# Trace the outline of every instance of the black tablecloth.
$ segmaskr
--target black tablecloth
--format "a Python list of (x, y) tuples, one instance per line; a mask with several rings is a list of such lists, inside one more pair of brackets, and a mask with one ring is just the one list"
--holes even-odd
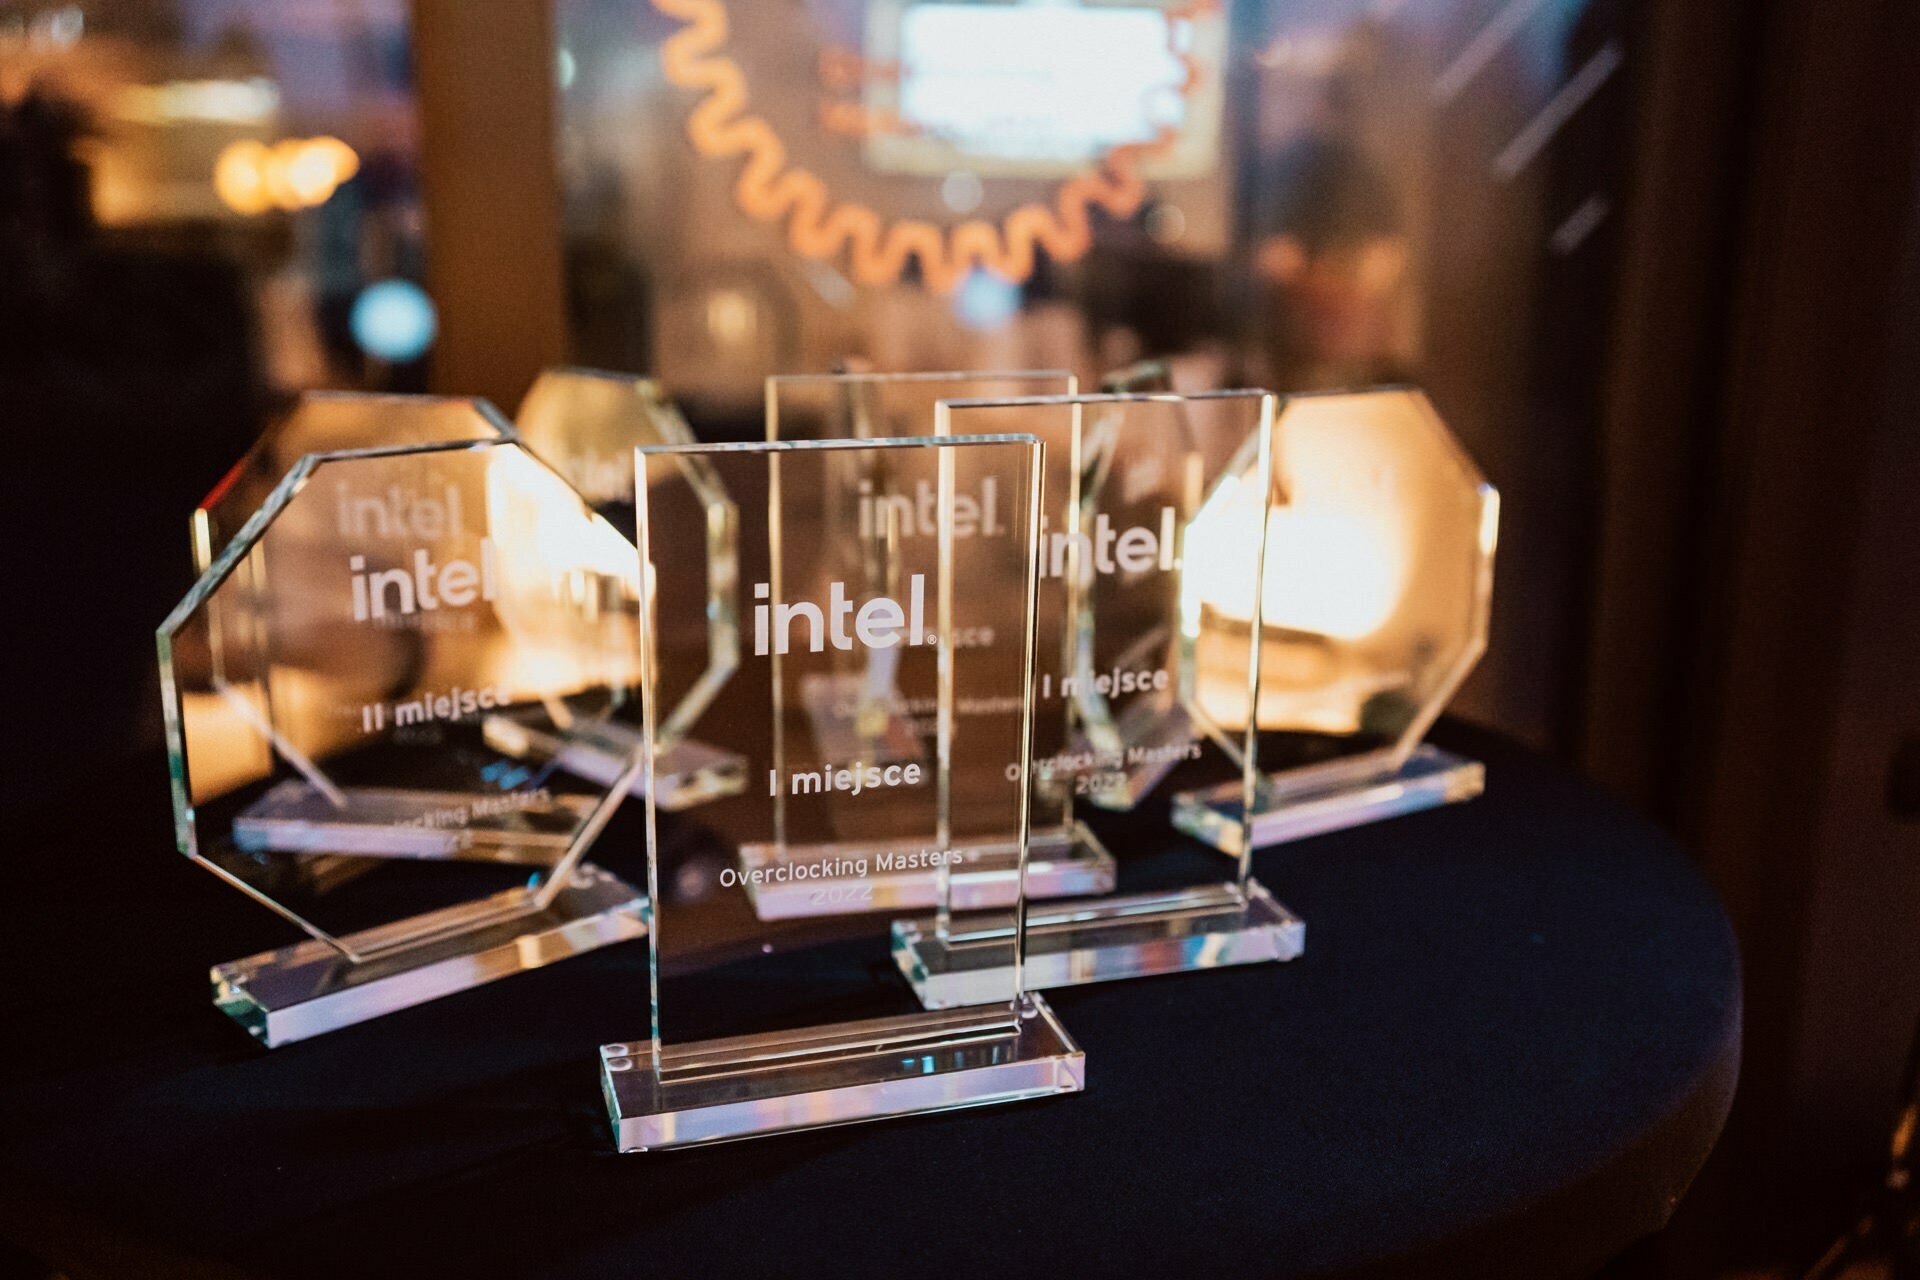
[[(278, 921), (171, 854), (160, 763), (140, 760), (122, 778), (93, 778), (10, 822), (15, 873), (0, 918), (7, 953), (0, 1129), (0, 1234), (70, 1275), (273, 1274), (805, 1275), (1198, 1273), (1528, 1276), (1582, 1275), (1663, 1222), (1714, 1144), (1738, 1074), (1740, 1000), (1736, 950), (1723, 914), (1690, 861), (1647, 825), (1527, 754), (1455, 726), (1440, 738), (1489, 762), (1489, 793), (1479, 800), (1261, 853), (1256, 874), (1309, 924), (1299, 961), (1055, 992), (1049, 998), (1087, 1053), (1087, 1092), (1053, 1100), (654, 1155), (615, 1156), (596, 1084), (596, 1046), (644, 1032), (645, 946), (626, 944), (268, 1054), (206, 1003), (207, 964), (290, 941)], [(1157, 839), (1151, 811), (1105, 828), (1112, 841)]]

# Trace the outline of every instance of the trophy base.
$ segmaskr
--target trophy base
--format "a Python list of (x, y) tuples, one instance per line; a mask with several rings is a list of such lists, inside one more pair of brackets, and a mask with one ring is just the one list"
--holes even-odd
[(657, 1150), (1079, 1092), (1084, 1086), (1084, 1056), (1041, 996), (1025, 993), (1016, 1001), (1017, 1024), (1009, 1027), (1002, 1017), (983, 1019), (979, 1010), (883, 1019), (665, 1048), (665, 1066), (649, 1041), (603, 1046), (601, 1078), (618, 1151)]
[(1270, 802), (1246, 821), (1239, 782), (1174, 796), (1172, 821), (1177, 829), (1236, 857), (1246, 848), (1262, 848), (1470, 799), (1484, 791), (1484, 768), (1481, 763), (1423, 744), (1397, 769), (1291, 778), (1271, 778)]
[(537, 793), (429, 791), (355, 786), (337, 792), (337, 801), (305, 781), (290, 779), (279, 783), (234, 819), (234, 842), (249, 852), (323, 854), (553, 866), (563, 858), (594, 807), (586, 797)]
[[(552, 761), (568, 773), (604, 788), (616, 785), (645, 747), (640, 729), (620, 722), (604, 722), (580, 728), (565, 739), (508, 714), (494, 714), (483, 722), (483, 737), (490, 748), (517, 759)], [(682, 739), (656, 755), (657, 806), (664, 811), (679, 811), (721, 797), (741, 794), (746, 784), (746, 759), (739, 754), (693, 740)], [(634, 777), (628, 793), (639, 798), (646, 794), (645, 772)]]
[[(545, 910), (486, 910), (486, 903), (400, 922), (419, 941), (363, 961), (352, 960), (330, 945), (314, 940), (213, 967), (211, 975), (214, 1004), (269, 1049), (306, 1039), (616, 943), (645, 937), (645, 895), (599, 867), (583, 864)], [(495, 917), (476, 927), (459, 928), (456, 919)], [(440, 916), (447, 918), (445, 927), (435, 927)]]
[[(1251, 879), (1243, 890), (1228, 884), (1051, 906), (1028, 912), (1023, 980), (1028, 989), (1048, 989), (1234, 965), (1291, 960), (1304, 951), (1305, 924)], [(936, 932), (933, 920), (901, 920), (893, 924), (893, 955), (924, 1007), (936, 1011), (978, 1002), (982, 993), (1005, 989), (1009, 981), (1004, 930)]]
[[(1008, 907), (1017, 900), (1021, 885), (1016, 843), (973, 844), (955, 849), (964, 860), (948, 866), (889, 870), (885, 862), (901, 857), (897, 840), (809, 845), (744, 844), (739, 853), (741, 876), (757, 918), (766, 921), (867, 912), (933, 909), (939, 905), (941, 876), (950, 877), (951, 909), (964, 911)], [(1031, 834), (1024, 890), (1028, 898), (1078, 897), (1110, 893), (1115, 885), (1115, 861), (1095, 835), (1077, 821), (1070, 826)]]

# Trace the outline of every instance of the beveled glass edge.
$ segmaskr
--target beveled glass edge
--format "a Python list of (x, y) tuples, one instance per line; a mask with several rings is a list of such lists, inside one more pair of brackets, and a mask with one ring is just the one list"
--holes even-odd
[(522, 397), (515, 414), (514, 429), (517, 434), (519, 414), (525, 411), (527, 403), (540, 381), (551, 375), (559, 375), (615, 384), (632, 388), (649, 402), (649, 407), (663, 418), (667, 432), (678, 442), (694, 443), (695, 439), (690, 426), (660, 380), (648, 375), (581, 365), (565, 364), (544, 367)]
[[(1041, 994), (1033, 991), (1014, 1001), (1014, 1024), (983, 1034), (948, 1036), (939, 1042), (920, 1041), (906, 1056), (860, 1050), (805, 1059), (772, 1059), (764, 1066), (745, 1066), (712, 1076), (674, 1072), (649, 1046), (637, 1042), (602, 1045), (600, 1078), (617, 1148), (621, 1153), (705, 1146), (745, 1139), (915, 1115), (931, 1114), (1083, 1091), (1085, 1084), (1085, 1055)], [(1013, 1052), (970, 1064), (952, 1056), (987, 1043), (1001, 1043)], [(669, 1101), (666, 1093), (715, 1088), (725, 1090), (719, 1098)], [(806, 1087), (782, 1087), (791, 1070), (812, 1075)], [(839, 1068), (835, 1079), (820, 1079), (821, 1068)], [(924, 1010), (915, 1020), (938, 1015)]]
[(1256, 400), (1262, 397), (1282, 401), (1286, 396), (1261, 388), (1235, 388), (1195, 392), (1092, 392), (1030, 397), (964, 397), (940, 400), (937, 405), (950, 409), (1044, 407), (1056, 405), (1064, 407), (1138, 403), (1180, 404), (1211, 401)]
[(1178, 390), (1173, 385), (1172, 369), (1168, 361), (1162, 358), (1146, 357), (1116, 369), (1110, 369), (1101, 373), (1096, 381), (1101, 390), (1121, 394), (1133, 393), (1141, 382), (1150, 381), (1165, 383), (1164, 390), (1171, 392)]
[(524, 444), (519, 437), (518, 428), (490, 401), (476, 398), (469, 402), (497, 433), (496, 438), (486, 439), (403, 443), (317, 452), (307, 456), (323, 458), (330, 461), (358, 457), (381, 456), (400, 453), (437, 451), (467, 447), (490, 447), (505, 443)]
[(1482, 480), (1476, 487), (1480, 502), (1479, 544), (1472, 604), (1473, 636), (1453, 665), (1437, 682), (1433, 694), (1393, 748), (1390, 757), (1393, 767), (1403, 766), (1424, 741), (1425, 736), (1486, 652), (1489, 644), (1491, 616), (1491, 595), (1500, 503), (1498, 489)]
[(1470, 608), (1473, 620), (1472, 638), (1451, 667), (1436, 683), (1434, 692), (1390, 751), (1389, 758), (1394, 768), (1404, 765), (1486, 652), (1490, 637), (1492, 583), (1500, 501), (1497, 488), (1483, 481), (1475, 488), (1480, 500), (1480, 529), (1473, 598)]
[[(689, 424), (661, 381), (649, 375), (571, 364), (544, 367), (522, 397), (515, 416), (523, 414), (541, 384), (552, 377), (574, 378), (630, 389), (642, 402), (666, 438), (659, 447), (673, 447), (698, 444)], [(728, 626), (737, 625), (738, 599), (721, 602), (719, 589), (709, 589), (709, 665), (669, 716), (668, 732), (683, 735), (687, 725), (705, 713), (739, 667), (737, 644), (731, 653), (715, 637)], [(720, 510), (722, 534), (709, 525), (708, 566), (715, 562), (714, 538), (738, 536), (737, 505), (714, 477), (689, 469), (687, 478), (710, 511)], [(538, 458), (540, 449), (523, 439), (522, 443)], [(557, 466), (552, 469), (566, 477)]]
[[(663, 384), (657, 379), (649, 375), (577, 364), (557, 364), (543, 367), (535, 380), (536, 385), (540, 378), (552, 374), (559, 374), (640, 386), (659, 394), (664, 394)], [(526, 401), (523, 394), (522, 405)]]
[[(1252, 812), (1263, 779), (1258, 766), (1259, 700), (1261, 686), (1264, 626), (1265, 566), (1269, 540), (1270, 513), (1280, 492), (1280, 482), (1273, 464), (1273, 448), (1280, 418), (1278, 398), (1270, 393), (1261, 393), (1259, 419), (1255, 429), (1256, 446), (1254, 464), (1257, 473), (1265, 478), (1266, 492), (1256, 543), (1250, 625), (1247, 700), (1247, 724), (1242, 738), (1241, 789), (1245, 812)], [(1244, 890), (1252, 879), (1252, 847), (1244, 840), (1237, 856), (1236, 883)]]
[(805, 373), (769, 375), (766, 380), (767, 392), (771, 394), (776, 384), (808, 384), (895, 382), (900, 383), (924, 383), (942, 381), (1008, 381), (1065, 378), (1078, 387), (1078, 376), (1070, 370), (1062, 368), (1025, 368), (1021, 369), (957, 370), (942, 371)]
[(1045, 369), (920, 371), (894, 373), (880, 372), (853, 372), (769, 375), (764, 384), (763, 409), (768, 440), (778, 439), (778, 413), (779, 391), (782, 386), (876, 386), (894, 384), (912, 385), (945, 382), (1007, 382), (1064, 380), (1068, 394), (1079, 393), (1079, 378), (1071, 369)]
[[(281, 513), (320, 467), (334, 462), (403, 455), (445, 453), (512, 446), (518, 448), (548, 471), (555, 471), (510, 430), (499, 438), (423, 443), (411, 443), (309, 453), (297, 459), (255, 512), (243, 523), (158, 628), (169, 635), (177, 631), (189, 614), (224, 582), (266, 528)], [(569, 481), (566, 486), (580, 496)]]
[(1283, 419), (1288, 406), (1296, 403), (1377, 395), (1404, 395), (1426, 420), (1429, 428), (1445, 445), (1463, 471), (1482, 487), (1488, 485), (1485, 475), (1474, 459), (1466, 451), (1424, 390), (1415, 384), (1404, 382), (1393, 382), (1355, 387), (1321, 389), (1283, 394), (1281, 412)]
[[(488, 400), (475, 398), (471, 402), (503, 432), (498, 438), (392, 445), (308, 453), (297, 461), (162, 622), (155, 632), (177, 851), (358, 964), (373, 957), (222, 868), (199, 852), (196, 812), (188, 794), (181, 694), (173, 675), (172, 640), (189, 617), (217, 590), (318, 470), (329, 463), (383, 457), (463, 452), (511, 447), (557, 478), (590, 514), (594, 508), (568, 479), (524, 444), (510, 424)], [(614, 784), (606, 789), (573, 840), (530, 895), (530, 911), (546, 910), (641, 774), (643, 759), (630, 760)], [(435, 397), (458, 401), (463, 397)]]
[(295, 406), (308, 400), (366, 402), (388, 402), (408, 404), (461, 405), (492, 410), (495, 417), (500, 416), (496, 407), (485, 397), (418, 392), (357, 391), (326, 388), (302, 391), (294, 402)]
[[(194, 507), (192, 517), (197, 531), (212, 507), (232, 484), (261, 457), (275, 433), (304, 405), (311, 402), (333, 402), (401, 406), (459, 406), (474, 410), (475, 416), (501, 439), (513, 439), (517, 433), (513, 424), (489, 400), (479, 397), (389, 392), (361, 392), (332, 389), (302, 391), (285, 411), (277, 414), (235, 463), (227, 469)], [(200, 553), (204, 538), (195, 534), (196, 573), (203, 573), (216, 558), (209, 547), (203, 560)], [(228, 544), (240, 537), (244, 524), (229, 537)], [(301, 455), (294, 465), (309, 455)], [(408, 445), (376, 447), (414, 447)]]
[(844, 437), (798, 440), (769, 440), (713, 443), (705, 442), (636, 446), (635, 453), (640, 456), (662, 454), (705, 455), (886, 448), (943, 448), (953, 446), (1028, 444), (1044, 448), (1044, 444), (1032, 432), (1015, 432), (965, 436), (928, 436), (860, 438)]
[[(651, 616), (651, 576), (646, 571), (651, 549), (646, 458), (654, 457), (763, 454), (771, 459), (786, 453), (886, 449), (952, 449), (979, 446), (1020, 446), (1027, 456), (1027, 542), (1022, 697), (1026, 706), (1020, 738), (1021, 776), (1031, 778), (1032, 688), (1035, 666), (1034, 626), (1037, 607), (1037, 566), (1041, 484), (1044, 478), (1045, 444), (1030, 432), (985, 435), (752, 441), (645, 446), (635, 447), (635, 546), (638, 559), (641, 617)], [(659, 928), (655, 905), (659, 900), (657, 800), (654, 770), (657, 738), (653, 630), (641, 627), (642, 748), (629, 776), (644, 780), (644, 827), (647, 855), (647, 893), (645, 913), (648, 953), (650, 1041), (657, 1062), (669, 1044), (661, 1038)], [(1016, 794), (1020, 876), (1012, 913), (1020, 928), (1013, 944), (1013, 995), (1007, 1007), (1015, 1017), (1023, 993), (1023, 952), (1026, 912), (1026, 867), (1029, 855), (1031, 786), (1021, 786)], [(953, 543), (952, 519), (953, 481), (950, 462), (942, 462), (939, 488), (941, 507), (939, 560), (942, 580), (940, 626), (951, 627)], [(942, 673), (939, 758), (945, 759), (952, 722), (950, 675)], [(943, 812), (937, 819), (944, 830), (947, 819)]]

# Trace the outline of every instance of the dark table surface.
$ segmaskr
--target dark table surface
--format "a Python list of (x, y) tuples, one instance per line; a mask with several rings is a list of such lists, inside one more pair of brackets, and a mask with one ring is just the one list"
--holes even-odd
[[(1476, 801), (1260, 853), (1256, 874), (1309, 924), (1299, 961), (1053, 992), (1049, 998), (1088, 1055), (1083, 1095), (657, 1155), (614, 1155), (596, 1083), (596, 1046), (644, 1030), (645, 946), (623, 945), (267, 1054), (207, 1003), (207, 965), (291, 941), (278, 921), (172, 854), (161, 763), (130, 761), (126, 779), (90, 779), (11, 820), (17, 887), (0, 905), (8, 979), (0, 1004), (0, 1237), (72, 1277), (224, 1274), (834, 1275), (1198, 1273), (1544, 1277), (1585, 1274), (1663, 1223), (1717, 1139), (1739, 1070), (1740, 992), (1735, 945), (1722, 912), (1691, 862), (1658, 833), (1581, 782), (1498, 740), (1450, 725), (1437, 738), (1488, 762), (1488, 794)], [(1151, 809), (1104, 829), (1111, 842), (1160, 839)]]

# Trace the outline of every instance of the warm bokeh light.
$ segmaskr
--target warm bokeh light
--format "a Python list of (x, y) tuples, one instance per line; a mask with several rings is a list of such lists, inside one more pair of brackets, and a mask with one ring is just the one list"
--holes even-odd
[(270, 79), (244, 79), (177, 80), (158, 84), (127, 85), (119, 90), (113, 98), (113, 115), (126, 122), (161, 127), (195, 124), (214, 124), (263, 126), (271, 122), (282, 103), (278, 87)]
[[(1391, 617), (1405, 584), (1406, 556), (1389, 529), (1353, 510), (1323, 508), (1276, 508), (1266, 513), (1267, 543), (1262, 577), (1261, 608), (1264, 629), (1299, 632), (1343, 640), (1360, 640), (1379, 630)], [(1256, 487), (1230, 480), (1222, 485), (1192, 522), (1186, 542), (1186, 613), (1195, 627), (1202, 608), (1225, 620), (1247, 623), (1254, 613), (1249, 580), (1237, 567), (1259, 537), (1261, 504), (1255, 500)]]
[(271, 155), (268, 147), (258, 141), (249, 139), (231, 143), (220, 152), (214, 167), (213, 182), (216, 193), (227, 207), (244, 216), (259, 215), (275, 206), (267, 188), (264, 175)]
[(236, 141), (223, 148), (215, 162), (213, 180), (215, 191), (225, 205), (242, 216), (254, 216), (276, 208), (285, 211), (316, 207), (330, 199), (340, 185), (358, 173), (359, 157), (352, 147), (338, 138), (324, 136), (310, 139), (286, 139), (270, 147), (254, 138)]
[(1265, 541), (1259, 602), (1261, 655), (1258, 721), (1262, 728), (1351, 737), (1354, 751), (1400, 749), (1415, 741), (1483, 648), (1498, 500), (1419, 391), (1390, 387), (1372, 391), (1292, 397), (1284, 403), (1274, 430), (1271, 510), (1255, 463), (1244, 464), (1235, 482), (1220, 485), (1190, 523), (1185, 554), (1188, 634), (1204, 639), (1211, 628), (1232, 639), (1203, 676), (1202, 697), (1209, 714), (1222, 724), (1245, 724), (1248, 702), (1237, 664), (1255, 605), (1251, 579), (1230, 569)]
[[(636, 627), (641, 575), (637, 550), (614, 526), (591, 510), (562, 476), (520, 449), (497, 449), (488, 456), (486, 503), (500, 586), (494, 609), (515, 643), (503, 679), (550, 702), (596, 684), (626, 685), (636, 676), (639, 649)], [(564, 721), (567, 713), (556, 704), (556, 719)]]
[[(1276, 509), (1268, 513), (1262, 594), (1263, 627), (1298, 632), (1356, 641), (1374, 633), (1390, 618), (1404, 583), (1405, 563), (1383, 529), (1353, 514), (1332, 510)], [(1204, 529), (1197, 525), (1188, 545), (1200, 568), (1200, 590), (1209, 605), (1225, 619), (1251, 621), (1251, 593), (1244, 575), (1232, 571), (1236, 561), (1231, 549), (1251, 545), (1258, 532), (1257, 518), (1250, 510), (1230, 509), (1230, 514)]]
[(752, 298), (738, 289), (724, 288), (715, 290), (707, 297), (706, 320), (708, 332), (715, 346), (724, 350), (745, 346), (754, 339), (758, 319)]
[(286, 185), (300, 206), (310, 207), (324, 203), (342, 183), (358, 170), (358, 157), (351, 147), (336, 138), (321, 137), (308, 140), (282, 142), (275, 150)]

